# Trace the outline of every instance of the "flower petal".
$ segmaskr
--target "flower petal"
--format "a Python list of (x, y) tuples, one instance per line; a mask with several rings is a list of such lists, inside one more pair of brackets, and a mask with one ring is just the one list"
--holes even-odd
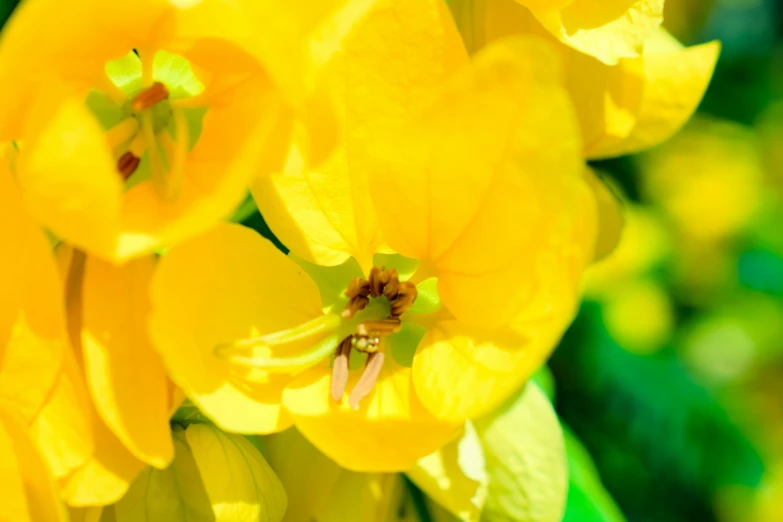
[(31, 422), (46, 400), (60, 374), (64, 352), (67, 348), (64, 302), (59, 276), (49, 243), (43, 232), (24, 210), (19, 192), (14, 185), (7, 167), (12, 150), (9, 144), (0, 149), (0, 241), (8, 255), (3, 256), (0, 268), (0, 286), (3, 290), (3, 297), (0, 301), (0, 404), (21, 415), (25, 422)]
[(186, 430), (185, 435), (202, 480), (216, 519), (222, 522), (242, 522), (256, 520), (263, 522), (279, 522), (283, 517), (287, 504), (286, 494), (281, 483), (259, 451), (244, 437), (237, 435), (224, 433), (212, 426), (201, 424), (193, 424)]
[(3, 519), (16, 522), (65, 522), (69, 519), (57, 493), (56, 485), (47, 467), (44, 459), (39, 453), (30, 439), (22, 418), (0, 409), (0, 483), (4, 484), (0, 491)]
[[(561, 41), (580, 52), (590, 55), (609, 65), (615, 65), (619, 59), (639, 56), (644, 43), (662, 23), (664, 0), (574, 0), (564, 5), (559, 1), (550, 6), (533, 5), (529, 0), (516, 0), (523, 5), (527, 5), (545, 28)], [(540, 4), (539, 0), (534, 0), (534, 4)]]
[(150, 308), (148, 292), (155, 262), (153, 257), (141, 258), (119, 266), (109, 264), (93, 257), (88, 257), (84, 273), (82, 315), (82, 343), (87, 380), (93, 400), (99, 413), (109, 427), (134, 456), (158, 468), (165, 468), (174, 456), (169, 424), (169, 409), (170, 397), (165, 370), (158, 354), (152, 347), (146, 329)]
[(533, 336), (535, 332), (530, 332), (528, 336), (509, 330), (494, 332), (483, 331), (454, 321), (441, 321), (432, 326), (421, 342), (413, 360), (412, 371), (416, 392), (423, 404), (438, 418), (454, 422), (483, 415), (493, 410), (530, 377), (550, 352), (556, 341), (556, 335), (548, 331), (538, 333), (538, 337)]
[(434, 268), (442, 302), (461, 322), (492, 328), (508, 323), (523, 302), (534, 294), (534, 281), (529, 277), (546, 257), (571, 252), (571, 238), (577, 225), (575, 212), (582, 208), (586, 188), (580, 176), (582, 170), (579, 137), (565, 92), (558, 88), (557, 58), (543, 41), (515, 37), (498, 43), (479, 54), (471, 67), (458, 76), (413, 126), (383, 142), (379, 154), (385, 161), (374, 166), (372, 180), (373, 196), (385, 238), (393, 249)]
[(94, 453), (88, 462), (65, 479), (61, 484), (61, 496), (70, 505), (78, 507), (110, 504), (117, 501), (126, 493), (129, 486), (146, 465), (132, 455), (128, 451), (103, 422), (93, 407), (90, 412), (93, 429)]
[[(614, 69), (595, 62), (587, 66), (588, 59), (583, 60), (575, 59), (569, 72), (569, 90), (574, 97), (585, 137), (585, 152), (589, 158), (596, 159), (634, 153), (658, 144), (668, 139), (683, 126), (696, 110), (711, 79), (720, 49), (720, 42), (713, 42), (686, 48), (663, 30), (659, 30), (648, 41), (640, 58), (623, 60)], [(584, 78), (603, 84), (600, 93), (586, 90), (586, 95), (579, 95), (579, 89), (584, 90)], [(613, 129), (611, 122), (624, 118), (630, 122), (627, 128)], [(590, 118), (590, 112), (601, 109), (603, 113), (599, 118)]]
[[(411, 369), (397, 365), (393, 357), (387, 357), (373, 391), (361, 402), (358, 410), (354, 411), (345, 400), (338, 404), (331, 397), (331, 372), (327, 365), (316, 366), (297, 376), (287, 387), (283, 394), (283, 403), (293, 418), (297, 428), (311, 443), (341, 466), (353, 471), (400, 471), (412, 467), (419, 458), (432, 452), (455, 436), (457, 425), (439, 421), (429, 414), (416, 397), (411, 380)], [(346, 388), (349, 392), (359, 380), (361, 370), (352, 370)]]
[(343, 134), (341, 143), (329, 158), (315, 169), (309, 170), (300, 146), (295, 144), (289, 152), (285, 169), (282, 173), (257, 181), (253, 187), (253, 194), (272, 230), (294, 254), (309, 261), (330, 266), (341, 264), (350, 257), (355, 257), (366, 271), (372, 266), (372, 257), (381, 244), (376, 216), (369, 197), (366, 165), (369, 144), (380, 131), (397, 128), (414, 107), (421, 104), (447, 77), (468, 59), (445, 5), (438, 0), (386, 0), (376, 3), (351, 33), (343, 45), (343, 50), (331, 60), (325, 70), (324, 88), (337, 107)]
[(625, 222), (622, 205), (619, 199), (593, 169), (588, 167), (585, 172), (585, 178), (593, 193), (597, 203), (598, 215), (598, 234), (594, 261), (599, 261), (611, 253), (619, 245)]
[(300, 268), (265, 239), (249, 228), (226, 224), (170, 250), (160, 261), (152, 282), (152, 311), (150, 326), (151, 337), (174, 381), (198, 407), (225, 430), (252, 433), (267, 433), (282, 430), (290, 424), (290, 418), (281, 410), (280, 397), (288, 376), (234, 367), (216, 355), (215, 348), (223, 343), (293, 327), (322, 315), (318, 288)]
[(94, 445), (91, 413), (92, 407), (81, 370), (71, 349), (65, 350), (62, 372), (46, 403), (30, 427), (32, 436), (37, 443), (55, 477), (60, 479), (68, 475), (76, 469), (86, 464), (93, 454)]

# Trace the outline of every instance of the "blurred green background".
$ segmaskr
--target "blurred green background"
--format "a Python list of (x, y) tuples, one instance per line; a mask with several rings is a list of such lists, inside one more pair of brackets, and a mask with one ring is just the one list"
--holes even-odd
[[(686, 45), (720, 39), (724, 49), (709, 91), (693, 121), (674, 139), (643, 154), (593, 164), (626, 203), (626, 227), (619, 250), (592, 270), (582, 310), (550, 361), (554, 401), (566, 431), (571, 479), (566, 522), (628, 521), (633, 522), (783, 522), (783, 2), (779, 0), (666, 0), (666, 27)], [(271, 237), (261, 217), (251, 204), (238, 212), (246, 224)], [(17, 2), (0, 1), (0, 21), (9, 15)]]
[[(606, 490), (626, 519), (635, 522), (783, 521), (783, 284), (783, 3), (778, 0), (666, 0), (666, 27), (687, 45), (719, 38), (724, 48), (712, 83), (697, 115), (681, 133), (665, 144), (639, 155), (594, 164), (626, 202), (626, 228), (619, 250), (592, 270), (582, 310), (549, 364), (557, 384), (555, 403), (562, 420), (584, 445)], [(572, 462), (572, 484), (566, 521), (623, 520), (608, 498), (601, 506), (574, 484), (574, 467), (590, 465)]]

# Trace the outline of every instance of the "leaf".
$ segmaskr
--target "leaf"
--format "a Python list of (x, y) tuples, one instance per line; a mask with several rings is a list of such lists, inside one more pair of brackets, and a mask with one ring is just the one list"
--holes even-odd
[(539, 387), (532, 382), (527, 385), (522, 393), (494, 415), (476, 422), (476, 427), (483, 444), (490, 481), (487, 500), (481, 520), (487, 522), (561, 522), (565, 509), (567, 485), (567, 470), (563, 435), (556, 415), (547, 397)]
[(565, 427), (564, 434), (569, 473), (569, 486), (567, 506), (563, 522), (625, 522), (625, 518), (611, 496), (606, 490), (601, 482), (599, 475), (588, 452), (572, 432)]

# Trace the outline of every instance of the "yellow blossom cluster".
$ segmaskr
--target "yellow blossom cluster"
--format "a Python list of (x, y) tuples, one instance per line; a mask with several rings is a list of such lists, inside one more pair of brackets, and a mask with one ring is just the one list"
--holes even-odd
[[(0, 319), (0, 521), (280, 521), (286, 511), (286, 489), (317, 483), (327, 466), (281, 467), (282, 483), (251, 439), (296, 427), (303, 440), (269, 439), (271, 464), (284, 452), (306, 451), (330, 460), (336, 499), (348, 492), (399, 486), (399, 476), (382, 474), (405, 471), (445, 507), (470, 519), (475, 513), (451, 507), (447, 489), (431, 476), (446, 448), (468, 437), (502, 441), (496, 425), (471, 427), (517, 394), (547, 357), (577, 311), (585, 268), (616, 245), (624, 219), (612, 194), (586, 165), (587, 160), (636, 152), (667, 139), (689, 119), (708, 84), (719, 51), (716, 42), (686, 49), (660, 28), (664, 0), (124, 0), (23, 0), (0, 36), (0, 239), (3, 243)], [(376, 520), (365, 511), (344, 511), (322, 495), (297, 492), (300, 520)], [(287, 254), (249, 227), (228, 221), (248, 192)], [(550, 411), (540, 422), (557, 423), (548, 401), (535, 397), (537, 411)]]

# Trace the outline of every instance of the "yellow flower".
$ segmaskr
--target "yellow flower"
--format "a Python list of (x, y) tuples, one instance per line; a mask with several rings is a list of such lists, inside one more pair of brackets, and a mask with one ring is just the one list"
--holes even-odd
[[(576, 109), (582, 131), (585, 156), (590, 160), (638, 152), (668, 139), (690, 118), (699, 103), (710, 80), (721, 45), (716, 42), (685, 48), (662, 29), (651, 29), (639, 42), (638, 52), (618, 56), (619, 60), (608, 61), (584, 48), (558, 44), (541, 25), (543, 21), (531, 4), (532, 12), (512, 0), (457, 0), (451, 3), (455, 17), (469, 49), (476, 50), (497, 39), (513, 34), (531, 34), (546, 37), (557, 46), (566, 66), (562, 78)], [(597, 4), (614, 7), (615, 2), (574, 0), (567, 8), (592, 6), (591, 13), (600, 12)], [(634, 5), (664, 2), (639, 1)], [(624, 20), (639, 19), (626, 14)], [(637, 34), (623, 31), (624, 35)]]
[[(299, 265), (247, 228), (225, 225), (172, 249), (161, 261), (152, 282), (151, 336), (178, 386), (223, 429), (249, 433), (277, 432), (293, 423), (318, 448), (348, 470), (400, 471), (444, 444), (466, 419), (489, 411), (523, 383), (547, 355), (574, 312), (583, 269), (594, 253), (596, 205), (584, 179), (577, 127), (564, 91), (557, 86), (556, 58), (542, 42), (517, 38), (492, 47), (469, 63), (443, 3), (409, 0), (381, 2), (347, 40), (344, 52), (331, 63), (327, 82), (343, 105), (344, 140), (322, 170), (303, 169), (298, 148), (292, 147), (284, 172), (254, 186), (254, 193), (273, 230), (291, 249)], [(378, 256), (385, 242), (403, 256)]]
[(317, 157), (335, 138), (326, 106), (311, 95), (317, 82), (319, 63), (328, 57), (363, 9), (363, 1), (235, 2), (229, 5), (219, 0), (146, 0), (135, 2), (25, 0), (4, 30), (0, 48), (0, 79), (4, 103), (0, 123), (0, 140), (16, 140), (21, 152), (15, 167), (16, 180), (32, 213), (56, 235), (87, 252), (114, 261), (131, 259), (202, 231), (228, 215), (245, 194), (247, 182), (255, 175), (277, 170), (287, 144), (295, 113), (307, 133), (308, 157)]
[[(64, 509), (59, 500), (55, 482), (44, 457), (34, 442), (37, 429), (31, 427), (40, 411), (45, 408), (61, 377), (64, 356), (68, 346), (61, 290), (54, 261), (46, 237), (26, 213), (8, 171), (5, 147), (0, 162), (0, 237), (4, 250), (0, 280), (3, 295), (0, 307), (0, 485), (0, 519), (24, 522), (54, 522), (67, 520)], [(59, 427), (51, 426), (55, 434)]]

